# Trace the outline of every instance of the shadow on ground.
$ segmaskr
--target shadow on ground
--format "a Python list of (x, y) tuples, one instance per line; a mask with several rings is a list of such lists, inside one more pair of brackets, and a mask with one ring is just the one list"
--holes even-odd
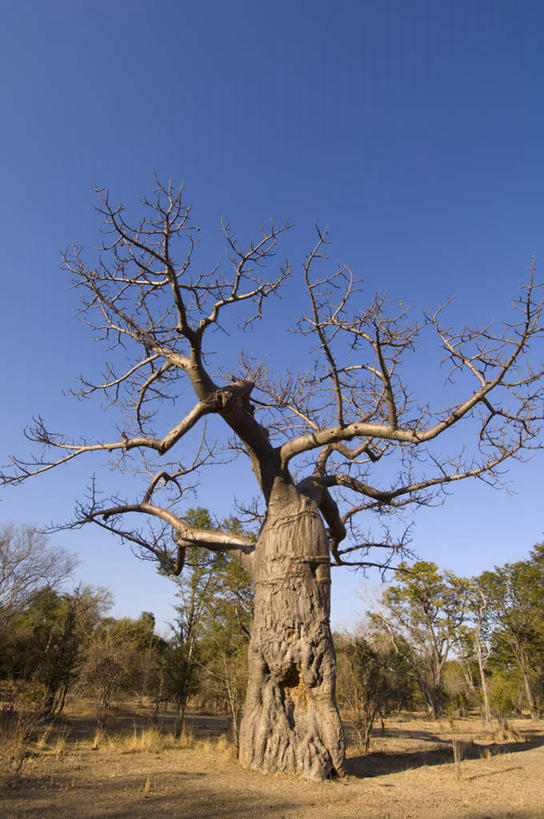
[(220, 816), (231, 817), (279, 816), (293, 809), (293, 801), (268, 799), (259, 794), (222, 791), (218, 788), (213, 775), (199, 772), (175, 772), (155, 770), (151, 776), (149, 790), (142, 787), (146, 775), (138, 774), (128, 774), (110, 782), (103, 788), (95, 781), (78, 781), (74, 787), (73, 774), (56, 776), (55, 784), (44, 789), (44, 784), (27, 777), (22, 779), (18, 785), (5, 789), (2, 796), (15, 802), (21, 800), (25, 804), (3, 815), (11, 819), (17, 817), (32, 817), (53, 819), (76, 816), (80, 819), (101, 819), (107, 817), (118, 819), (151, 818), (157, 816), (190, 817), (194, 819), (216, 819)]
[[(415, 769), (420, 767), (445, 764), (454, 762), (453, 746), (451, 741), (447, 741), (427, 734), (425, 738), (432, 742), (441, 744), (425, 750), (396, 752), (398, 753), (374, 752), (364, 755), (351, 756), (346, 762), (346, 771), (349, 775), (359, 778), (365, 778), (385, 775)], [(462, 742), (458, 743), (461, 759), (478, 759), (505, 753), (511, 754), (530, 750), (544, 745), (544, 734), (532, 732), (523, 741), (502, 743), (494, 743)], [(413, 737), (413, 732), (408, 735)]]

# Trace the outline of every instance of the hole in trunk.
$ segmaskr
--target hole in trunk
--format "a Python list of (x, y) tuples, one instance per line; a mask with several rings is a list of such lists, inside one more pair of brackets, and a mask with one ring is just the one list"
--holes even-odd
[(291, 729), (295, 729), (295, 699), (293, 695), (293, 689), (297, 688), (299, 684), (300, 678), (299, 672), (296, 665), (292, 664), (289, 669), (283, 680), (279, 681), (279, 688), (286, 718)]
[(285, 688), (296, 688), (299, 684), (299, 672), (296, 666), (292, 664), (283, 680), (280, 683), (280, 687)]

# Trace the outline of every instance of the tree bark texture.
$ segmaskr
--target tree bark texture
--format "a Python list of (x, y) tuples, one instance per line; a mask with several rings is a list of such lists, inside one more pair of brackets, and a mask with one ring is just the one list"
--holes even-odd
[(330, 605), (330, 573), (328, 540), (320, 514), (314, 501), (298, 492), (294, 486), (283, 486), (272, 492), (266, 520), (254, 553), (255, 612), (249, 651), (249, 677), (244, 714), (240, 731), (240, 760), (245, 767), (258, 771), (297, 774), (312, 779), (322, 779), (342, 773), (345, 752), (343, 732), (335, 697), (336, 662), (329, 621)]

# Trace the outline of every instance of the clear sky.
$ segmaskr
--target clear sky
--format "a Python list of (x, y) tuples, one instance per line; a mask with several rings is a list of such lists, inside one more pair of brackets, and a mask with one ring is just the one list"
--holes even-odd
[[(457, 293), (453, 316), (461, 324), (507, 315), (508, 298), (517, 294), (533, 253), (539, 265), (544, 259), (544, 58), (543, 54), (544, 6), (539, 0), (355, 0), (326, 3), (321, 0), (253, 1), (115, 0), (0, 1), (1, 157), (2, 162), (0, 267), (3, 400), (0, 404), (0, 458), (24, 449), (22, 428), (39, 412), (54, 428), (93, 436), (108, 433), (102, 409), (63, 397), (78, 372), (98, 369), (103, 353), (75, 318), (77, 299), (58, 263), (58, 251), (73, 241), (93, 248), (99, 227), (91, 185), (109, 186), (114, 198), (128, 202), (151, 189), (153, 168), (163, 178), (183, 179), (211, 257), (219, 250), (217, 224), (223, 215), (241, 236), (270, 216), (295, 223), (284, 250), (296, 263), (310, 246), (313, 223), (328, 224), (336, 255), (364, 277), (368, 294), (386, 287), (389, 294), (429, 309)], [(511, 471), (512, 497), (475, 484), (458, 486), (443, 508), (417, 514), (413, 538), (418, 554), (465, 575), (522, 557), (542, 536), (542, 456)], [(79, 554), (81, 578), (113, 589), (117, 614), (137, 616), (142, 609), (154, 611), (162, 622), (171, 619), (172, 585), (99, 530), (57, 534), (51, 540)], [(77, 466), (1, 492), (0, 520), (42, 523), (67, 519), (94, 466), (83, 458)], [(332, 622), (348, 625), (365, 607), (355, 593), (361, 577), (336, 569)], [(234, 485), (238, 497), (255, 490), (240, 465), (224, 488), (210, 479), (198, 500), (223, 515), (230, 512)], [(296, 365), (291, 339), (278, 336), (273, 344)], [(422, 389), (436, 375), (422, 372), (417, 386)]]

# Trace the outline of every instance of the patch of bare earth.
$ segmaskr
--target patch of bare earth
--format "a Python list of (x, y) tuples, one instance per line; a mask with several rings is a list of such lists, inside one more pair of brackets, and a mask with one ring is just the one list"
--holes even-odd
[(354, 746), (348, 749), (348, 776), (333, 782), (316, 783), (246, 772), (239, 767), (228, 745), (220, 735), (222, 721), (210, 715), (190, 713), (188, 723), (195, 739), (185, 736), (180, 742), (147, 728), (142, 715), (118, 715), (109, 728), (108, 735), (95, 741), (92, 721), (81, 714), (68, 714), (68, 725), (60, 726), (44, 741), (33, 744), (18, 781), (4, 767), (0, 800), (1, 817), (161, 817), (328, 817), (434, 817), (544, 817), (544, 722), (514, 721), (503, 735), (489, 733), (477, 718), (436, 723), (411, 716), (388, 720), (384, 735), (376, 731), (369, 754), (361, 755)]

